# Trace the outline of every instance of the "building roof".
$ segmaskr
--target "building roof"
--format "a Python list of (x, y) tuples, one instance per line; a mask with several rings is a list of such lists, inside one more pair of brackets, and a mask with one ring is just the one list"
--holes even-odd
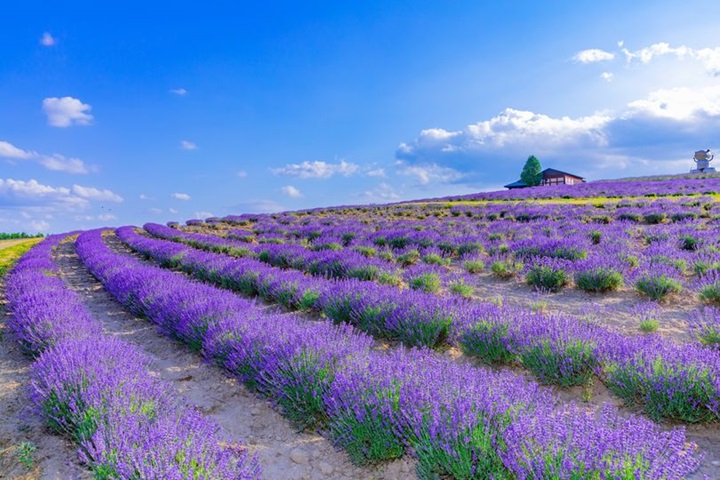
[(544, 178), (545, 174), (550, 175), (566, 175), (581, 179), (585, 179), (584, 178), (577, 175), (566, 172), (565, 172), (551, 168), (547, 168), (541, 172)]
[(504, 184), (504, 188), (521, 188), (528, 187), (528, 185), (524, 182), (522, 180), (518, 180), (518, 181), (505, 185)]

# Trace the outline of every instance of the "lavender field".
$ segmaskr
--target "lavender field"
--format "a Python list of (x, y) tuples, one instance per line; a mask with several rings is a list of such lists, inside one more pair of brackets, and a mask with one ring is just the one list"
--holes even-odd
[[(96, 478), (229, 479), (287, 478), (468, 479), (720, 479), (720, 178), (591, 182), (575, 186), (539, 187), (385, 205), (345, 206), (265, 215), (248, 214), (51, 235), (26, 253), (4, 277), (3, 347), (23, 351), (28, 375), (18, 376), (19, 393), (43, 426), (42, 436), (63, 438), (65, 459)], [(24, 467), (16, 462), (5, 465), (19, 476)]]

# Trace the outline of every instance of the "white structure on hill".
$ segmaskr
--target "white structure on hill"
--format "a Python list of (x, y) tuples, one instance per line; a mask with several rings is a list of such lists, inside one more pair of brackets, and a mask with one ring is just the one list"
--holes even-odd
[(707, 150), (700, 150), (695, 152), (693, 159), (696, 164), (696, 168), (691, 170), (690, 173), (697, 173), (716, 172), (715, 168), (709, 166), (710, 161), (712, 161), (714, 157), (709, 149)]

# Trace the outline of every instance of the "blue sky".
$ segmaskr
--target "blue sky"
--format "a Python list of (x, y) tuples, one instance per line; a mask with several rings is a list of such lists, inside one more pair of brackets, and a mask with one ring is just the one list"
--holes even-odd
[(680, 2), (455, 1), (335, 2), (126, 2), (98, 9), (96, 2), (17, 2), (4, 6), (0, 43), (0, 231), (56, 232), (80, 228), (350, 204), (377, 203), (492, 190), (517, 179), (526, 158), (534, 153), (542, 164), (594, 179), (689, 171), (695, 149), (720, 149), (720, 2), (691, 0)]

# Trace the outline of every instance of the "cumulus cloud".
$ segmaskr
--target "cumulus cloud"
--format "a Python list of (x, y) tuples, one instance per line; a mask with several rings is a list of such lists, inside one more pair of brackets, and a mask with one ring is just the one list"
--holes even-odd
[(647, 97), (629, 103), (625, 117), (638, 117), (636, 116), (667, 118), (682, 121), (702, 121), (708, 117), (720, 117), (720, 85), (711, 87), (690, 89), (683, 87), (668, 89), (660, 89), (649, 93)]
[(578, 62), (583, 63), (593, 63), (612, 60), (616, 56), (612, 53), (599, 49), (587, 49), (579, 52), (574, 55), (573, 59)]
[(40, 44), (46, 47), (50, 47), (56, 45), (57, 41), (49, 32), (44, 32), (40, 40)]
[(172, 214), (177, 214), (180, 212), (177, 209), (173, 208), (169, 208), (168, 211)]
[(95, 117), (88, 113), (92, 107), (88, 104), (84, 104), (79, 99), (67, 96), (62, 98), (54, 97), (45, 98), (43, 101), (43, 110), (47, 116), (49, 125), (57, 127), (68, 127), (74, 125), (90, 125)]
[(392, 186), (387, 183), (383, 182), (373, 189), (368, 190), (363, 193), (363, 197), (366, 201), (375, 202), (389, 202), (399, 200), (401, 196)]
[(668, 43), (664, 42), (660, 42), (637, 50), (632, 51), (627, 48), (621, 49), (628, 62), (633, 62), (638, 61), (645, 64), (649, 63), (658, 57), (673, 56), (679, 59), (692, 59), (698, 61), (703, 65), (707, 72), (715, 76), (720, 75), (720, 47), (696, 49), (682, 45), (677, 47), (673, 47)]
[(503, 148), (519, 151), (533, 150), (540, 146), (556, 148), (562, 146), (602, 146), (608, 142), (602, 129), (611, 119), (608, 115), (598, 114), (576, 118), (565, 117), (557, 118), (528, 111), (508, 108), (491, 119), (473, 124), (460, 131), (449, 131), (437, 128), (423, 130), (413, 142), (399, 144), (396, 154), (397, 158), (413, 164), (434, 164), (438, 158), (447, 157), (463, 158), (474, 153), (494, 151)]
[(281, 192), (285, 195), (292, 198), (300, 198), (303, 196), (299, 189), (291, 185), (289, 185), (281, 187)]
[(194, 214), (195, 219), (196, 218), (203, 219), (216, 216), (211, 213), (212, 212), (204, 211), (196, 211)]
[(0, 157), (6, 158), (19, 159), (29, 159), (37, 155), (33, 152), (26, 151), (19, 148), (6, 141), (0, 141)]
[(182, 140), (180, 143), (180, 148), (186, 150), (195, 150), (198, 148), (196, 144), (192, 142), (186, 140)]
[(154, 200), (155, 198), (149, 196), (143, 193), (141, 193), (138, 198), (141, 200), (145, 201), (148, 200)]
[(182, 88), (179, 88), (175, 89), (171, 89), (170, 92), (174, 94), (179, 96), (183, 96), (187, 94), (188, 93), (186, 89)]
[(550, 166), (588, 177), (594, 174), (610, 178), (628, 174), (636, 175), (667, 172), (679, 173), (692, 166), (685, 158), (698, 148), (715, 148), (707, 140), (715, 138), (720, 126), (720, 85), (702, 88), (686, 88), (658, 89), (637, 100), (630, 102), (619, 112), (605, 112), (577, 118), (564, 117), (558, 118), (533, 112), (507, 109), (491, 119), (473, 124), (456, 131), (435, 128), (424, 130), (412, 141), (400, 144), (396, 152), (397, 174), (414, 176), (420, 185), (435, 183), (482, 183), (504, 175), (512, 182), (529, 154), (536, 154), (544, 167)]
[(47, 221), (41, 220), (34, 220), (30, 222), (31, 231), (32, 230), (36, 232), (45, 232), (49, 230), (50, 226), (50, 225)]
[(402, 175), (415, 177), (420, 185), (426, 185), (432, 182), (449, 183), (459, 180), (465, 175), (451, 168), (441, 166), (436, 164), (414, 165), (409, 165), (402, 161), (398, 161), (396, 164), (398, 174)]
[(122, 202), (122, 197), (109, 190), (77, 185), (70, 187), (44, 185), (33, 179), (29, 180), (0, 179), (0, 205), (11, 208), (26, 207), (43, 207), (46, 211), (63, 210), (75, 210), (87, 208), (92, 201), (99, 201)]
[(45, 155), (38, 157), (38, 162), (46, 168), (53, 171), (60, 171), (73, 174), (87, 174), (91, 171), (95, 171), (96, 167), (89, 167), (81, 160), (77, 158), (67, 158), (58, 154), (54, 154), (50, 156)]
[(299, 164), (289, 164), (283, 167), (271, 169), (272, 174), (295, 177), (302, 179), (316, 178), (317, 179), (328, 179), (335, 175), (339, 175), (347, 177), (357, 173), (359, 169), (359, 165), (342, 160), (338, 163), (330, 163), (322, 161), (312, 161), (314, 162), (305, 161)]
[(370, 177), (385, 177), (386, 173), (384, 169), (382, 168), (375, 168), (377, 169), (372, 169), (368, 171), (367, 171), (366, 175)]
[(614, 76), (614, 74), (610, 72), (604, 72), (601, 74), (601, 78), (609, 82), (613, 80)]
[(190, 195), (186, 193), (174, 193), (170, 196), (173, 198), (180, 200), (187, 201), (191, 199)]
[(6, 141), (0, 141), (0, 158), (18, 159), (27, 160), (33, 160), (40, 164), (49, 170), (75, 174), (86, 174), (97, 170), (96, 167), (87, 165), (81, 160), (77, 158), (68, 158), (59, 154), (46, 155), (31, 151), (23, 150)]
[(78, 185), (72, 185), (72, 192), (79, 197), (90, 200), (101, 201), (106, 201), (118, 203), (123, 202), (123, 198), (119, 195), (107, 189), (100, 189), (93, 187), (86, 187)]

